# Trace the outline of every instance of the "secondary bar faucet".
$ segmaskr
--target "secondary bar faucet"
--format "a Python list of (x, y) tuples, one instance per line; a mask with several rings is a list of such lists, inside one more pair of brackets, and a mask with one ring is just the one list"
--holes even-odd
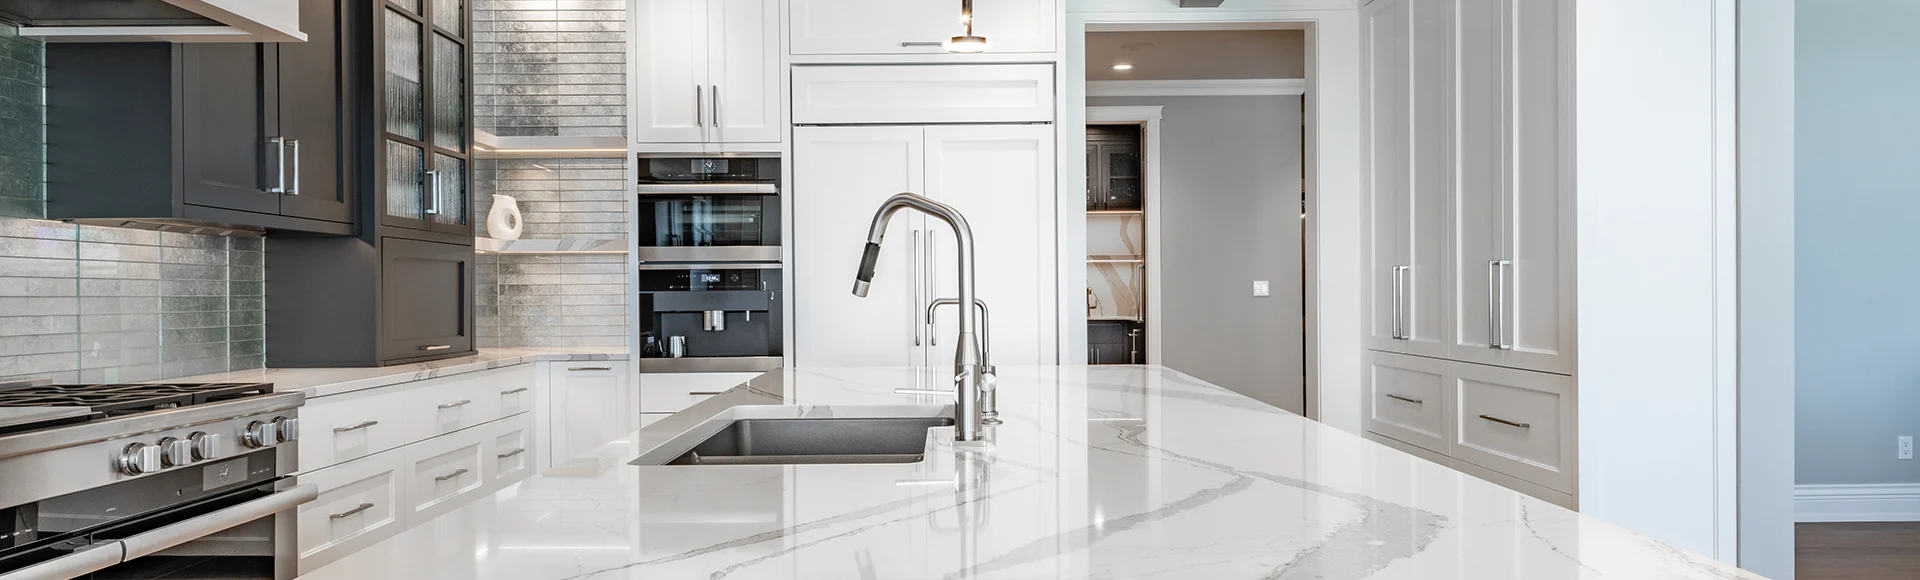
[[(991, 358), (991, 332), (990, 313), (985, 300), (976, 299), (974, 303), (981, 319), (980, 336), (981, 365), (982, 371), (981, 413), (983, 424), (994, 425), (1003, 423), (998, 419), (997, 402), (997, 373)], [(941, 306), (959, 305), (958, 298), (939, 298), (930, 303), (927, 308), (927, 325), (934, 324), (937, 308)]]
[[(885, 231), (893, 215), (902, 208), (911, 208), (945, 222), (954, 229), (958, 242), (959, 304), (974, 304), (976, 300), (973, 238), (966, 220), (955, 208), (915, 193), (898, 193), (884, 202), (874, 216), (853, 287), (853, 294), (860, 297), (867, 295), (878, 260)], [(965, 442), (982, 440), (981, 392), (986, 389), (983, 356), (977, 337), (978, 320), (973, 308), (959, 308), (959, 329), (954, 366), (956, 403), (955, 408), (955, 440)]]

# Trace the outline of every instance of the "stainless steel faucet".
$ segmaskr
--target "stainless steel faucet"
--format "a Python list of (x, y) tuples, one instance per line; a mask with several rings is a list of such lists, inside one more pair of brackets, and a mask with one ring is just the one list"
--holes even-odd
[[(954, 208), (918, 194), (900, 192), (884, 202), (874, 216), (853, 287), (853, 294), (860, 297), (867, 295), (879, 256), (882, 241), (891, 218), (900, 209), (911, 208), (943, 221), (953, 228), (958, 240), (959, 304), (972, 304), (976, 302), (973, 237), (965, 218)], [(956, 441), (979, 441), (983, 431), (980, 399), (986, 377), (982, 352), (977, 336), (978, 321), (973, 308), (961, 308), (959, 314), (959, 332), (954, 366)]]
[[(981, 321), (980, 338), (981, 363), (983, 375), (981, 383), (981, 407), (982, 423), (989, 425), (1002, 424), (998, 418), (997, 403), (997, 371), (991, 360), (991, 334), (990, 313), (985, 300), (975, 299), (974, 304), (979, 313)], [(928, 326), (934, 324), (936, 309), (941, 306), (958, 305), (960, 300), (954, 298), (938, 298), (928, 305), (926, 316)]]

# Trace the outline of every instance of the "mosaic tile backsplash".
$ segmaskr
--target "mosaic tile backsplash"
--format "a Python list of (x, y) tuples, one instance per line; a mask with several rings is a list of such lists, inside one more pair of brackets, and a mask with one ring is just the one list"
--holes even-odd
[(44, 125), (44, 52), (42, 43), (18, 36), (16, 27), (0, 23), (0, 217), (41, 217), (45, 210), (44, 181), (45, 150)]
[[(509, 347), (621, 346), (627, 344), (627, 256), (623, 254), (480, 254), (477, 258), (476, 322), (480, 347)], [(483, 159), (476, 162), (476, 217), (490, 212), (494, 193), (516, 198), (524, 219), (522, 239), (585, 240), (623, 238), (629, 202), (622, 159)], [(482, 236), (487, 236), (483, 218), (475, 218)]]
[(81, 226), (41, 220), (0, 218), (0, 377), (44, 377), (64, 382), (110, 382), (141, 381), (262, 367), (264, 363), (264, 240)]
[(475, 126), (501, 136), (619, 136), (625, 134), (626, 0), (477, 0), (473, 2)]

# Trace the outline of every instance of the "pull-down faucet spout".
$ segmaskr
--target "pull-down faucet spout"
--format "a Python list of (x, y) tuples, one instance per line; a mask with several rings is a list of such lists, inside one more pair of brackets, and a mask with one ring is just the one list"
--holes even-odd
[[(914, 193), (899, 193), (885, 201), (874, 215), (852, 293), (864, 298), (869, 290), (887, 226), (894, 214), (904, 208), (914, 209), (947, 223), (954, 231), (958, 240), (959, 304), (975, 304), (974, 239), (965, 218), (953, 207)], [(978, 319), (974, 308), (959, 308), (959, 332), (954, 363), (956, 404), (955, 409), (955, 441), (979, 441), (982, 437), (981, 393), (985, 382), (982, 354), (977, 337)]]

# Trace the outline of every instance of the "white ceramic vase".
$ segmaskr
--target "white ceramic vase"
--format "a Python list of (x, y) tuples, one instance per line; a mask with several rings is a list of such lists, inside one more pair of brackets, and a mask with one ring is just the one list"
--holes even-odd
[(493, 195), (491, 208), (487, 222), (487, 229), (491, 238), (499, 240), (518, 240), (522, 233), (524, 224), (521, 213), (515, 198), (504, 195)]

